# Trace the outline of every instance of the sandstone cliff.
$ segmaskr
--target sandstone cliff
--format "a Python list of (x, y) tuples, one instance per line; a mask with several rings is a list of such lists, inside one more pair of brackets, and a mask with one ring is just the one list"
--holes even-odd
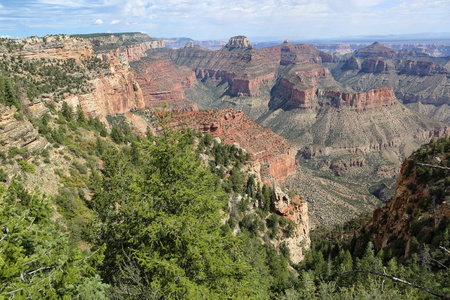
[(84, 60), (94, 55), (93, 49), (89, 43), (83, 39), (73, 38), (67, 35), (56, 35), (52, 36), (46, 36), (42, 38), (32, 37), (17, 40), (17, 43), (23, 47), (18, 54), (23, 56), (26, 59), (38, 59), (42, 58), (51, 59), (67, 59), (72, 58), (78, 61), (80, 60)]
[(288, 141), (252, 121), (241, 112), (230, 109), (226, 110), (207, 110), (175, 114), (173, 117), (175, 123), (181, 128), (186, 127), (203, 132), (209, 133), (216, 137), (220, 137), (225, 143), (232, 144), (237, 143), (251, 154), (251, 160), (261, 162), (261, 172), (263, 181), (267, 183), (270, 175), (274, 177), (276, 181), (282, 180), (295, 173), (295, 168), (296, 164), (295, 157), (297, 151)]
[(142, 90), (136, 80), (134, 72), (130, 69), (126, 61), (122, 62), (113, 55), (102, 55), (103, 59), (110, 65), (111, 72), (106, 74), (102, 74), (92, 79), (90, 83), (92, 87), (89, 93), (70, 96), (64, 100), (74, 107), (80, 105), (87, 116), (97, 117), (105, 124), (107, 125), (106, 116), (125, 113), (133, 109), (145, 109), (145, 103)]
[(326, 65), (330, 67), (334, 77), (341, 83), (358, 91), (364, 91), (385, 86), (392, 87), (397, 98), (405, 103), (413, 103), (420, 102), (423, 104), (431, 104), (437, 106), (450, 104), (450, 97), (448, 91), (449, 80), (450, 80), (448, 65), (449, 58), (438, 58), (414, 51), (403, 50), (397, 51), (390, 49), (379, 44), (374, 45), (358, 50), (353, 54), (349, 54), (343, 57), (340, 62), (333, 62)]
[(145, 106), (149, 108), (160, 108), (164, 106), (168, 109), (176, 111), (190, 111), (198, 109), (196, 105), (186, 100), (183, 92), (197, 83), (195, 72), (185, 67), (178, 67), (166, 60), (161, 59), (159, 60), (144, 60), (133, 64), (133, 68), (137, 72), (136, 79), (142, 90)]

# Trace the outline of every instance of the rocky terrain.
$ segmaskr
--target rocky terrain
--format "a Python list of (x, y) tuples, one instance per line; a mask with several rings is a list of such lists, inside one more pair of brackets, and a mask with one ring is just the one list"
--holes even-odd
[[(376, 43), (370, 47), (362, 48), (345, 61), (337, 56), (320, 52), (311, 45), (294, 45), (287, 40), (280, 45), (259, 49), (254, 48), (245, 36), (233, 37), (221, 50), (208, 51), (189, 46), (179, 49), (156, 49), (148, 51), (148, 57), (133, 65), (143, 85), (148, 84), (149, 95), (158, 96), (157, 105), (164, 103), (178, 111), (187, 102), (194, 102), (200, 109), (211, 108), (232, 108), (242, 111), (252, 119), (291, 141), (299, 150), (303, 157), (316, 160), (310, 166), (328, 169), (330, 173), (345, 177), (353, 173), (361, 175), (357, 168), (383, 181), (387, 173), (377, 171), (400, 165), (404, 158), (423, 142), (432, 137), (445, 136), (449, 131), (448, 126), (416, 113), (401, 104), (396, 87), (385, 81), (383, 85), (370, 85), (370, 80), (364, 82), (364, 88), (341, 78), (341, 68), (357, 74), (383, 74), (394, 67), (387, 60), (397, 59), (402, 55), (427, 55), (414, 52), (400, 53)], [(446, 75), (446, 68), (429, 58), (419, 62), (402, 60), (396, 64), (402, 72), (417, 79)], [(151, 75), (159, 63), (162, 67), (163, 76), (153, 79)], [(178, 86), (171, 91), (168, 81)], [(144, 83), (145, 77), (153, 80)], [(330, 194), (323, 198), (334, 199)], [(354, 179), (347, 178), (349, 185)], [(350, 160), (347, 155), (354, 155)], [(186, 109), (191, 110), (189, 103)], [(394, 176), (395, 172), (387, 172)]]
[(270, 130), (265, 128), (249, 119), (242, 111), (235, 111), (232, 109), (224, 110), (205, 110), (176, 114), (173, 115), (173, 119), (179, 128), (191, 128), (197, 131), (208, 133), (220, 138), (226, 143), (231, 145), (234, 144), (244, 149), (251, 154), (251, 160), (260, 163), (262, 180), (266, 184), (270, 183), (270, 177), (273, 177), (277, 182), (285, 179), (296, 172), (296, 162), (295, 158), (297, 151), (295, 147), (283, 138), (275, 134)]
[[(424, 105), (432, 105), (436, 107), (449, 104), (450, 100), (449, 91), (449, 57), (437, 58), (415, 50), (406, 50), (396, 51), (378, 43), (374, 43), (366, 47), (358, 50), (341, 58), (335, 58), (335, 62), (327, 64), (336, 79), (343, 84), (357, 90), (363, 91), (384, 86), (388, 86), (392, 87), (397, 98), (404, 103), (420, 103)], [(434, 114), (432, 109), (426, 110), (421, 110), (417, 108), (418, 111), (434, 118), (438, 121), (446, 121), (447, 113)]]
[(424, 145), (403, 163), (400, 176), (397, 181), (395, 193), (392, 199), (384, 206), (375, 210), (372, 217), (364, 229), (358, 233), (358, 241), (363, 242), (364, 238), (373, 241), (376, 250), (389, 247), (396, 255), (407, 256), (409, 252), (415, 252), (419, 245), (426, 244), (438, 244), (445, 227), (449, 225), (450, 215), (449, 197), (450, 193), (448, 184), (449, 164), (449, 151), (450, 142), (449, 138), (441, 138)]
[[(328, 183), (324, 185), (320, 180), (312, 180), (320, 191), (314, 196), (297, 184), (292, 184), (312, 203), (317, 197), (316, 208), (327, 203), (354, 203), (344, 209), (349, 217), (361, 209), (366, 210), (377, 202), (368, 192), (382, 181), (389, 187), (402, 160), (427, 139), (446, 135), (450, 132), (447, 126), (421, 114), (443, 121), (449, 117), (444, 108), (434, 109), (428, 105), (446, 102), (446, 89), (409, 92), (428, 101), (421, 100), (418, 108), (403, 105), (407, 98), (403, 83), (392, 84), (387, 79), (402, 76), (416, 89), (442, 78), (437, 86), (444, 87), (448, 72), (445, 58), (434, 58), (415, 51), (396, 51), (377, 43), (345, 56), (321, 52), (311, 45), (293, 44), (288, 40), (279, 45), (256, 50), (245, 36), (232, 37), (225, 46), (216, 51), (206, 51), (189, 42), (181, 49), (164, 49), (164, 43), (139, 33), (123, 34), (78, 36), (69, 40), (67, 47), (53, 49), (42, 40), (34, 42), (34, 55), (69, 57), (81, 61), (95, 56), (108, 65), (104, 71), (89, 78), (90, 89), (83, 93), (66, 93), (63, 99), (75, 109), (79, 105), (87, 116), (97, 117), (108, 126), (107, 116), (123, 115), (136, 132), (145, 133), (148, 119), (142, 111), (162, 108), (177, 112), (187, 112), (177, 115), (189, 126), (218, 136), (230, 143), (238, 142), (261, 162), (263, 171), (281, 181), (295, 172), (295, 155), (305, 169), (296, 174), (313, 174)], [(294, 145), (286, 148), (283, 141), (271, 138), (267, 131), (258, 129), (243, 114), (289, 140)], [(229, 112), (233, 117), (226, 119), (227, 111), (217, 115), (196, 110), (209, 108), (235, 109)], [(363, 187), (350, 197), (352, 186), (368, 173), (373, 179), (364, 182)], [(332, 215), (327, 213), (313, 219), (329, 222)], [(61, 106), (50, 94), (45, 100)], [(328, 191), (327, 185), (335, 185), (337, 193)], [(363, 199), (358, 209), (358, 198)], [(435, 97), (440, 92), (444, 98)], [(258, 150), (263, 145), (267, 151)], [(414, 113), (409, 107), (422, 113)]]

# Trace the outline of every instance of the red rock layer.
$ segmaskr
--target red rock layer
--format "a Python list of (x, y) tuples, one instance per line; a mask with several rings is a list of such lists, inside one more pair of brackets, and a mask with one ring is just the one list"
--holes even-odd
[[(406, 243), (406, 254), (409, 248), (411, 224), (411, 212), (417, 213), (420, 209), (420, 202), (430, 196), (427, 186), (422, 185), (417, 183), (415, 171), (411, 172), (409, 177), (404, 176), (406, 167), (410, 161), (405, 160), (401, 169), (401, 174), (397, 182), (397, 187), (394, 195), (391, 201), (384, 206), (375, 210), (371, 219), (364, 231), (370, 233), (370, 239), (374, 244), (375, 248), (379, 250), (391, 243), (390, 237), (394, 236), (398, 239), (404, 239)], [(445, 217), (450, 218), (450, 205), (444, 201), (441, 205), (437, 205), (433, 216), (435, 220), (439, 220)], [(416, 191), (412, 191), (410, 188), (411, 185), (416, 187)], [(426, 212), (422, 212), (423, 215), (422, 220), (428, 212), (429, 215), (431, 211)], [(422, 228), (422, 230), (428, 230), (431, 228)]]
[(124, 113), (128, 112), (132, 109), (145, 109), (145, 104), (142, 91), (135, 78), (135, 74), (128, 66), (121, 63), (114, 57), (108, 57), (108, 61), (113, 72), (109, 74), (99, 76), (91, 81), (93, 88), (91, 92), (86, 94), (71, 96), (64, 100), (75, 107), (79, 104), (87, 116), (97, 117), (107, 125), (106, 116)]
[(151, 108), (160, 108), (165, 106), (169, 109), (176, 111), (190, 111), (199, 109), (195, 104), (187, 102), (184, 97), (184, 90), (190, 87), (196, 83), (196, 77), (193, 71), (185, 67), (177, 67), (167, 60), (144, 60), (139, 62), (138, 73), (136, 79), (142, 89), (146, 107)]
[(371, 90), (366, 92), (354, 93), (347, 93), (336, 90), (324, 90), (314, 87), (306, 89), (302, 86), (298, 87), (288, 79), (284, 78), (280, 82), (280, 88), (284, 90), (284, 95), (286, 95), (288, 100), (285, 106), (292, 108), (313, 109), (318, 107), (318, 100), (321, 99), (339, 108), (342, 107), (346, 107), (356, 111), (363, 111), (396, 105), (399, 103), (395, 96), (392, 88), (385, 87)]
[(173, 118), (176, 125), (181, 128), (186, 127), (203, 132), (209, 133), (216, 137), (220, 137), (225, 143), (230, 144), (237, 143), (248, 152), (251, 154), (251, 159), (260, 162), (262, 166), (261, 170), (263, 182), (269, 183), (269, 175), (272, 175), (276, 181), (282, 180), (295, 173), (296, 162), (295, 157), (297, 151), (288, 141), (249, 119), (242, 111), (235, 111), (231, 109), (223, 110), (205, 110), (175, 114)]

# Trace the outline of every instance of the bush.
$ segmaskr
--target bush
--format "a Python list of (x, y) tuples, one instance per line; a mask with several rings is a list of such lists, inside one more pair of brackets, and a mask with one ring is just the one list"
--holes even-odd
[(34, 173), (35, 171), (35, 169), (33, 165), (29, 164), (25, 161), (23, 160), (19, 160), (18, 163), (23, 171), (30, 173)]

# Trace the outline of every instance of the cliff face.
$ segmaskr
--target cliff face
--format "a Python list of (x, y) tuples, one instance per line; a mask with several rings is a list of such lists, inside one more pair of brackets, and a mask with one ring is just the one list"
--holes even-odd
[(78, 61), (86, 59), (94, 55), (93, 49), (87, 41), (77, 38), (73, 38), (67, 35), (57, 35), (53, 36), (46, 36), (42, 38), (35, 37), (31, 37), (24, 39), (19, 39), (18, 44), (23, 46), (22, 50), (20, 50), (20, 54), (26, 59), (38, 59), (42, 58), (53, 59), (67, 59), (72, 58)]
[(11, 147), (24, 148), (30, 153), (36, 150), (41, 150), (45, 148), (48, 143), (46, 139), (38, 136), (38, 132), (30, 121), (24, 116), (19, 114), (15, 107), (8, 107), (0, 104), (0, 141), (1, 139), (0, 147), (0, 151), (6, 153)]
[(449, 58), (440, 58), (434, 57), (415, 51), (410, 51), (406, 50), (398, 51), (393, 50), (378, 44), (367, 47), (356, 51), (352, 54), (348, 54), (338, 63), (333, 62), (329, 65), (336, 80), (345, 85), (357, 90), (368, 90), (388, 86), (392, 87), (397, 98), (405, 103), (413, 103), (420, 102), (423, 104), (431, 104), (437, 106), (446, 105), (450, 104), (450, 96), (448, 92), (450, 73), (448, 67)]
[(449, 163), (449, 152), (436, 152), (435, 148), (446, 149), (444, 144), (450, 145), (448, 138), (443, 138), (424, 146), (403, 163), (400, 176), (397, 181), (397, 187), (392, 200), (382, 207), (375, 210), (371, 219), (365, 228), (358, 235), (358, 245), (363, 247), (362, 239), (371, 240), (377, 250), (387, 247), (398, 252), (399, 256), (407, 255), (411, 250), (416, 251), (418, 247), (424, 243), (429, 244), (434, 243), (433, 237), (435, 237), (443, 232), (450, 219), (450, 207), (448, 201), (449, 189), (444, 180), (450, 169), (444, 166)]
[(111, 72), (97, 76), (90, 81), (92, 88), (89, 93), (70, 96), (64, 100), (74, 107), (80, 105), (86, 115), (97, 117), (105, 124), (107, 125), (106, 116), (111, 115), (126, 113), (133, 109), (145, 109), (145, 103), (142, 91), (135, 77), (135, 73), (131, 70), (123, 56), (116, 57), (113, 53), (101, 56), (110, 66)]
[(381, 88), (359, 93), (348, 93), (332, 90), (323, 90), (316, 88), (312, 88), (304, 90), (295, 88), (295, 85), (288, 80), (284, 78), (280, 82), (278, 93), (284, 98), (288, 100), (285, 103), (284, 107), (289, 108), (312, 109), (319, 109), (324, 102), (337, 108), (347, 107), (351, 110), (359, 111), (363, 111), (396, 105), (399, 104), (392, 89), (393, 88)]
[(176, 111), (192, 111), (198, 109), (196, 104), (188, 102), (185, 98), (184, 91), (197, 83), (195, 72), (185, 67), (178, 67), (166, 60), (160, 60), (144, 60), (134, 64), (134, 68), (137, 72), (136, 79), (142, 89), (143, 97), (145, 102), (145, 106), (149, 108), (160, 108), (164, 106), (168, 109)]
[(290, 257), (293, 263), (296, 264), (303, 260), (304, 256), (303, 251), (309, 249), (311, 245), (310, 234), (309, 236), (310, 228), (308, 213), (308, 207), (306, 202), (301, 200), (299, 196), (294, 196), (291, 200), (279, 187), (275, 187), (274, 192), (274, 204), (272, 208), (273, 212), (284, 217), (293, 222), (296, 226), (293, 236), (282, 240), (286, 244), (290, 251)]
[(252, 121), (240, 111), (235, 111), (231, 109), (225, 110), (207, 110), (175, 114), (173, 118), (179, 128), (188, 127), (203, 132), (209, 133), (216, 137), (220, 137), (225, 143), (230, 144), (238, 143), (242, 147), (251, 154), (251, 160), (260, 162), (262, 178), (263, 182), (268, 183), (270, 174), (277, 181), (283, 180), (296, 172), (295, 168), (296, 164), (295, 157), (297, 151), (288, 141)]

